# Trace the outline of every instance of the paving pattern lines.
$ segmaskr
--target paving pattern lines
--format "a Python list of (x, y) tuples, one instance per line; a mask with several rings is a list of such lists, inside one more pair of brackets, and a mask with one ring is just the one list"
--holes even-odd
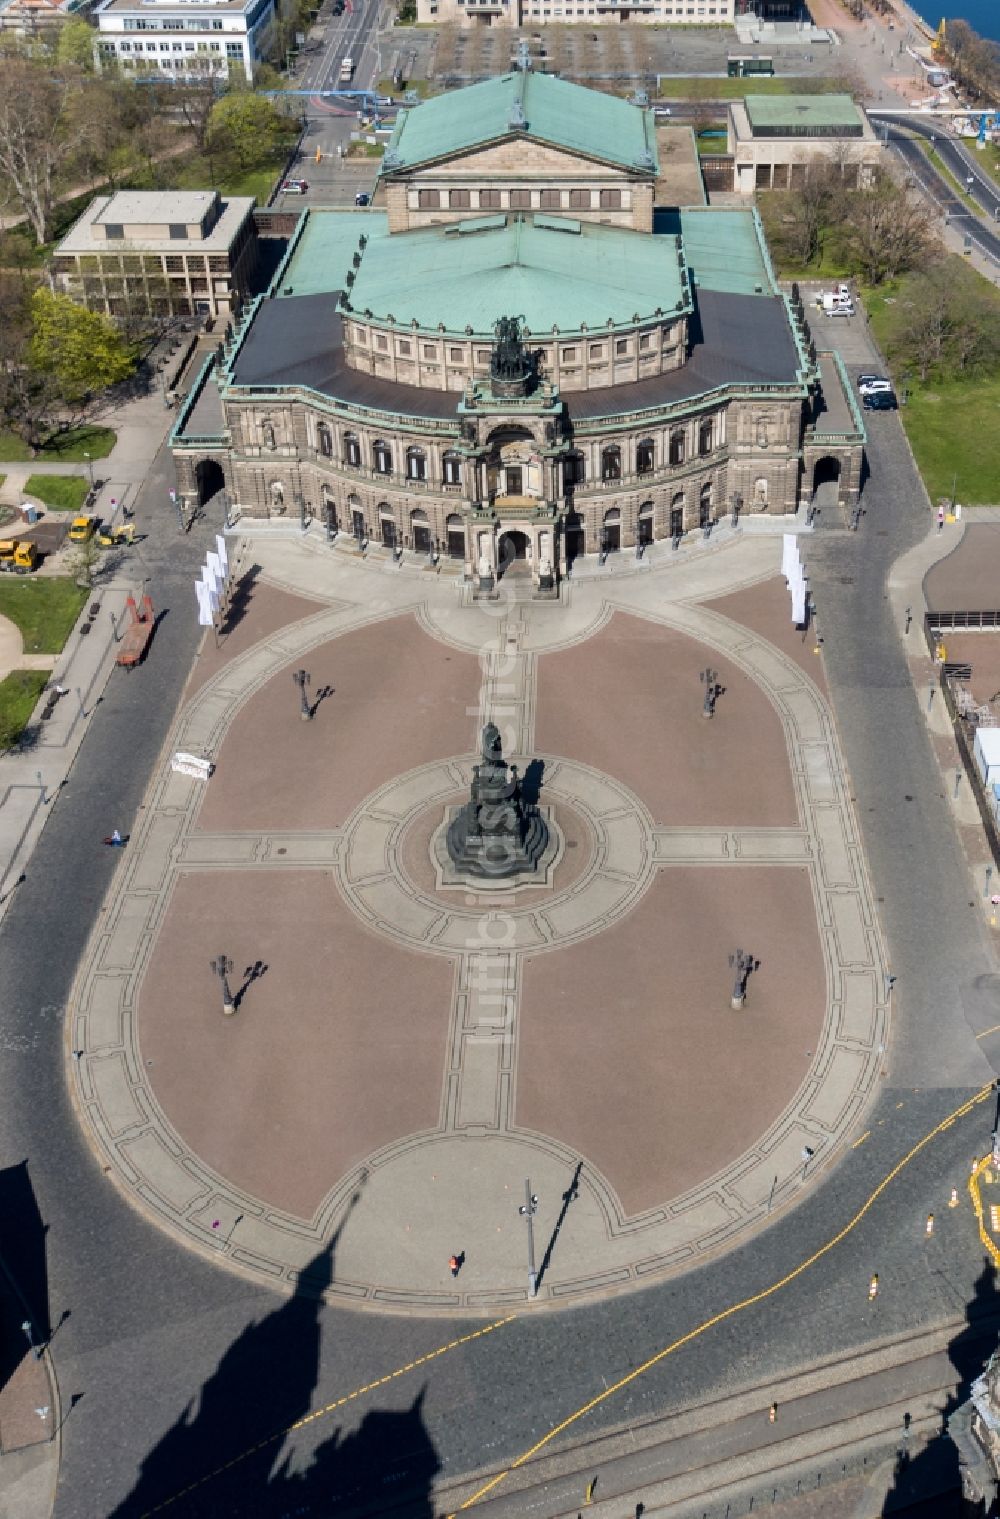
[[(398, 881), (390, 835), (401, 819), (467, 780), (470, 756), (459, 756), (434, 774), (406, 777), (382, 834), (360, 853), (344, 846), (350, 829), (278, 835), (262, 832), (192, 836), (198, 786), (165, 770), (159, 774), (80, 979), (70, 1038), (81, 1055), (73, 1070), (77, 1099), (104, 1159), (134, 1201), (197, 1248), (248, 1273), (292, 1283), (358, 1173), (339, 1179), (314, 1217), (306, 1222), (225, 1182), (165, 1121), (142, 1065), (135, 1037), (135, 1000), (174, 874), (194, 869), (295, 867), (343, 874), (366, 856), (349, 883), (354, 893), (370, 879), (383, 894), (371, 928), (407, 937), (423, 953), (450, 950), (458, 964), (449, 1051), (443, 1053), (445, 1132), (396, 1142), (368, 1159), (369, 1224), (344, 1240), (342, 1275), (330, 1293), (353, 1302), (448, 1311), (462, 1305), (479, 1312), (525, 1298), (520, 1238), (512, 1229), (498, 1244), (496, 1271), (443, 1289), (435, 1250), (412, 1239), (411, 1277), (395, 1282), (372, 1280), (372, 1263), (401, 1202), (427, 1195), (428, 1174), (499, 1192), (528, 1164), (549, 1196), (559, 1196), (579, 1159), (549, 1135), (518, 1132), (509, 1115), (516, 1071), (519, 962), (527, 944), (490, 952), (504, 979), (496, 1027), (476, 1004), (476, 945), (458, 911), (432, 903), (428, 920), (408, 881)], [(824, 1036), (793, 1109), (723, 1173), (639, 1222), (629, 1219), (599, 1167), (585, 1164), (574, 1222), (573, 1275), (551, 1275), (542, 1295), (551, 1303), (644, 1281), (732, 1243), (793, 1194), (804, 1179), (803, 1154), (825, 1160), (854, 1123), (873, 1087), (885, 1034), (880, 948), (829, 715), (815, 687), (791, 660), (726, 618), (679, 602), (649, 611), (651, 576), (616, 588), (617, 606), (675, 627), (743, 667), (782, 716), (806, 829), (652, 830), (636, 800), (622, 797), (620, 783), (553, 755), (552, 785), (591, 816), (590, 831), (620, 854), (605, 877), (658, 874), (665, 865), (792, 865), (810, 872), (828, 964), (829, 1001)], [(335, 633), (400, 609), (335, 606), (266, 640), (212, 679), (180, 716), (169, 746), (216, 754), (230, 719), (276, 671)], [(487, 649), (480, 700), (470, 712), (471, 740), (502, 672), (512, 672), (516, 730), (531, 753), (535, 659), (548, 643), (562, 643), (565, 628), (543, 610), (513, 601)], [(534, 945), (540, 952), (586, 928), (572, 899), (564, 920)], [(608, 598), (587, 588), (578, 598), (583, 627), (604, 625)], [(773, 571), (774, 545), (754, 546), (748, 582)], [(435, 941), (450, 918), (465, 938), (453, 944)], [(380, 823), (370, 798), (352, 820)], [(426, 1205), (427, 1229), (439, 1229), (441, 1217)], [(537, 907), (510, 917), (527, 923)]]
[(513, 1474), (526, 1466), (561, 1436), (598, 1407), (614, 1398), (676, 1352), (740, 1313), (770, 1299), (794, 1282), (839, 1246), (859, 1225), (906, 1167), (931, 1143), (993, 1094), (995, 1085), (991, 1082), (951, 1112), (920, 1138), (886, 1174), (846, 1224), (811, 1254), (763, 1289), (732, 1304), (701, 1322), (651, 1355), (633, 1370), (579, 1406), (507, 1466), (473, 1491), (446, 1519), (452, 1519), (475, 1506), (496, 1492)]

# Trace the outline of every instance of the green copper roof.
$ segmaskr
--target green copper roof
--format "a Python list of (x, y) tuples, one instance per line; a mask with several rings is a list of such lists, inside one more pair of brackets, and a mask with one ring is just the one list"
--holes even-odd
[(848, 94), (771, 96), (748, 94), (745, 98), (745, 107), (752, 130), (763, 128), (773, 135), (785, 131), (799, 134), (804, 128), (818, 132), (825, 128), (861, 128), (862, 118), (858, 108)]
[(274, 287), (276, 294), (309, 295), (340, 289), (363, 234), (371, 241), (388, 237), (386, 212), (365, 210), (345, 211), (312, 209), (306, 212), (287, 263)]
[(656, 212), (653, 232), (680, 238), (691, 278), (696, 287), (724, 293), (773, 296), (777, 289), (756, 214), (752, 209), (718, 209), (705, 207)]
[(437, 226), (374, 240), (366, 247), (349, 297), (354, 312), (370, 311), (377, 320), (392, 315), (400, 329), (414, 321), (425, 330), (443, 324), (447, 331), (489, 334), (499, 315), (521, 315), (533, 335), (548, 334), (555, 324), (562, 332), (604, 328), (608, 321), (629, 325), (636, 313), (641, 317), (688, 307), (689, 297), (675, 239), (550, 217), (538, 219), (514, 216)]
[(624, 168), (640, 168), (650, 175), (658, 170), (657, 148), (651, 113), (614, 96), (582, 87), (557, 77), (518, 70), (512, 73), (433, 97), (400, 114), (382, 166), (383, 175), (409, 169), (504, 137), (520, 135)]

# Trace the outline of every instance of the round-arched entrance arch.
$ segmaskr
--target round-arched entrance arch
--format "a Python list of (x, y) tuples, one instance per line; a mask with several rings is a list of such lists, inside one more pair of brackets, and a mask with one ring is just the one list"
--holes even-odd
[(195, 477), (198, 490), (198, 504), (202, 506), (212, 499), (216, 494), (225, 489), (225, 475), (222, 467), (217, 460), (207, 459), (199, 462), (195, 470)]
[(529, 545), (527, 535), (521, 531), (511, 530), (502, 532), (498, 545), (498, 576), (510, 572), (517, 573), (526, 571), (529, 554)]
[(826, 507), (835, 508), (838, 503), (841, 472), (841, 461), (833, 456), (823, 456), (816, 460), (813, 471), (812, 494), (813, 504), (821, 508)]

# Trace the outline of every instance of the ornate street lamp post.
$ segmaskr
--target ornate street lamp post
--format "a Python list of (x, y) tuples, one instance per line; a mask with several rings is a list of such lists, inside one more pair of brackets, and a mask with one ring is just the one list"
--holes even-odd
[(312, 710), (307, 695), (307, 689), (311, 682), (311, 676), (306, 670), (300, 669), (293, 672), (293, 681), (299, 689), (300, 697), (301, 717), (304, 722), (312, 718)]
[(210, 962), (211, 971), (220, 979), (223, 998), (223, 1013), (228, 1016), (235, 1012), (235, 1002), (230, 987), (228, 979), (233, 970), (234, 966), (233, 960), (222, 953)]

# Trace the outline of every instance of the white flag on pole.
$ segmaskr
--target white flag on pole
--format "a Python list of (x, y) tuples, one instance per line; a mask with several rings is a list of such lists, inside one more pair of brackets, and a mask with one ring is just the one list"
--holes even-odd
[(227, 545), (223, 535), (216, 535), (216, 550), (223, 569), (224, 576), (228, 576), (229, 566)]
[(224, 582), (226, 577), (224, 567), (217, 553), (209, 551), (207, 555), (207, 565), (211, 572), (217, 584), (221, 587)]
[(213, 594), (217, 596), (220, 588), (220, 583), (212, 568), (211, 564), (207, 562), (202, 566), (201, 575), (202, 581), (207, 585)]
[(799, 627), (804, 627), (806, 620), (807, 581), (801, 565), (799, 565), (798, 574), (792, 582), (790, 587), (792, 600), (792, 619), (794, 624)]
[(209, 588), (204, 581), (199, 580), (195, 584), (198, 606), (198, 623), (205, 626), (212, 625), (213, 619)]

